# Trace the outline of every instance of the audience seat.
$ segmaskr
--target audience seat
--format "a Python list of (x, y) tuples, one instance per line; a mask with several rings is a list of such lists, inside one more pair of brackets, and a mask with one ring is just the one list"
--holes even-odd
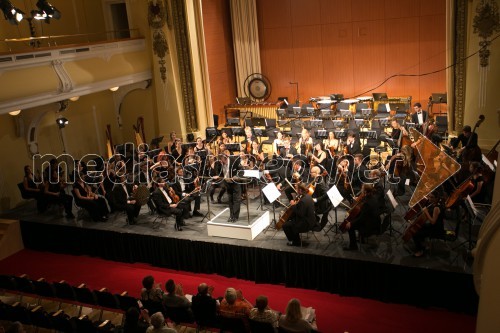
[(253, 333), (275, 333), (276, 331), (275, 327), (271, 324), (270, 323), (262, 322), (250, 319), (248, 319), (250, 330)]
[(220, 331), (221, 333), (226, 332), (241, 333), (245, 333), (249, 332), (247, 325), (247, 318), (235, 317), (229, 317), (219, 316), (218, 320), (219, 324)]

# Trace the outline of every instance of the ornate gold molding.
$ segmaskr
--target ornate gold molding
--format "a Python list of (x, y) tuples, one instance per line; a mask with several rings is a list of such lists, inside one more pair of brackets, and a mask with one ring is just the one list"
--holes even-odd
[(453, 130), (460, 131), (464, 125), (465, 98), (466, 88), (466, 63), (464, 60), (467, 55), (467, 14), (468, 0), (457, 0), (455, 6), (455, 44), (454, 61), (456, 64), (454, 72), (454, 91), (455, 95), (454, 116), (454, 123)]
[(171, 11), (173, 19), (172, 22), (174, 27), (178, 64), (184, 109), (184, 112), (186, 124), (186, 130), (188, 133), (197, 131), (198, 127), (196, 107), (194, 95), (193, 80), (191, 58), (191, 52), (187, 27), (186, 10), (184, 0), (171, 0)]
[(491, 42), (489, 39), (493, 33), (500, 31), (500, 20), (497, 2), (493, 0), (481, 0), (481, 1), (476, 8), (476, 14), (473, 20), (473, 32), (478, 34), (482, 40), (479, 42), (480, 48), (479, 54), (481, 67), (487, 67), (489, 63), (489, 58), (490, 52), (488, 48)]
[(161, 59), (157, 62), (160, 64), (160, 71), (161, 77), (164, 83), (166, 82), (166, 77), (165, 56), (169, 53), (169, 49), (166, 37), (162, 29), (163, 29), (168, 17), (168, 11), (164, 4), (163, 0), (158, 1), (154, 0), (150, 0), (148, 4), (148, 22), (151, 28), (153, 28), (153, 52)]

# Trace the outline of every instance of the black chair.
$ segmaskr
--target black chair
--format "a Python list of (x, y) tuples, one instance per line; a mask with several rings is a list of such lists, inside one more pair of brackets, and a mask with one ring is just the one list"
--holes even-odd
[(10, 321), (15, 322), (13, 321), (18, 321), (25, 325), (30, 325), (32, 324), (31, 319), (31, 315), (30, 310), (29, 310), (24, 307), (19, 304), (21, 303), (15, 303), (15, 304), (11, 306), (8, 310), (8, 317)]
[(53, 327), (55, 331), (65, 333), (71, 333), (75, 332), (75, 328), (72, 321), (70, 321), (70, 317), (61, 310), (58, 311), (53, 313), (51, 313)]
[(102, 317), (105, 309), (113, 311), (114, 310), (120, 309), (118, 301), (115, 295), (109, 292), (106, 288), (102, 288), (101, 290), (94, 290), (94, 293), (96, 297), (97, 303), (100, 308), (100, 313), (99, 320), (102, 320)]
[(120, 309), (125, 312), (128, 311), (129, 308), (134, 307), (138, 309), (139, 309), (138, 300), (135, 298), (126, 294), (127, 293), (123, 293), (121, 294), (115, 294), (115, 296), (118, 300)]
[(54, 299), (58, 297), (57, 296), (55, 290), (55, 289), (52, 284), (48, 282), (45, 279), (41, 278), (40, 279), (32, 281), (34, 288), (34, 292), (42, 298), (50, 298)]
[(33, 197), (29, 196), (27, 192), (24, 187), (24, 182), (20, 182), (22, 183), (18, 183), (17, 186), (21, 194), (21, 197), (26, 200), (33, 199)]
[(17, 285), (13, 277), (9, 275), (0, 275), (0, 289), (5, 290), (11, 291), (13, 292), (17, 291)]
[(222, 333), (226, 332), (241, 333), (247, 333), (248, 329), (246, 323), (247, 319), (246, 318), (234, 317), (229, 317), (219, 316), (218, 320), (219, 324), (220, 332)]
[(165, 318), (169, 318), (172, 321), (177, 325), (187, 323), (193, 323), (195, 322), (193, 314), (190, 308), (180, 307), (171, 307), (165, 306), (164, 310)]
[(83, 284), (74, 289), (77, 301), (80, 303), (79, 317), (81, 315), (82, 309), (84, 305), (88, 306), (95, 307), (98, 305), (96, 296), (93, 291), (92, 291)]
[(32, 309), (30, 313), (32, 325), (36, 327), (37, 328), (36, 332), (40, 328), (42, 328), (50, 330), (54, 329), (54, 325), (52, 319), (52, 317), (40, 306), (38, 306), (33, 309)]
[(70, 301), (76, 302), (77, 300), (75, 292), (73, 286), (64, 281), (59, 281), (61, 282), (55, 282), (52, 284), (55, 290), (56, 296), (57, 298)]
[(151, 315), (157, 312), (162, 312), (162, 313), (166, 312), (164, 310), (163, 304), (161, 301), (141, 300), (143, 304), (143, 307), (148, 310), (149, 314)]
[(96, 326), (87, 316), (83, 316), (81, 317), (73, 317), (69, 320), (75, 328), (75, 333), (98, 333), (98, 331)]
[(253, 333), (276, 333), (276, 329), (271, 323), (256, 321), (257, 320), (248, 319), (250, 330)]

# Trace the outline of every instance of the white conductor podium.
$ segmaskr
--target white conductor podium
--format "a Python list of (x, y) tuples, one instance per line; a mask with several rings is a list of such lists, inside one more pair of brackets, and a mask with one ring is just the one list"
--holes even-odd
[(264, 211), (252, 210), (249, 214), (249, 218), (247, 218), (247, 214), (242, 211), (240, 215), (240, 219), (234, 223), (227, 222), (229, 215), (229, 208), (226, 208), (218, 214), (207, 223), (208, 236), (221, 237), (236, 239), (252, 240), (266, 228), (270, 223), (270, 216), (269, 211)]

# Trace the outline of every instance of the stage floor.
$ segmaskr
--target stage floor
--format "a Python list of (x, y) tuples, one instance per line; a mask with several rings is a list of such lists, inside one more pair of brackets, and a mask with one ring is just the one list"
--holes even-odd
[[(373, 237), (357, 251), (344, 251), (343, 247), (348, 244), (348, 235), (336, 232), (335, 221), (342, 222), (347, 211), (341, 204), (337, 210), (337, 219), (334, 211), (330, 211), (330, 223), (320, 232), (303, 234), (303, 247), (290, 247), (282, 230), (276, 231), (273, 226), (262, 232), (252, 241), (208, 236), (207, 225), (208, 218), (195, 217), (185, 220), (186, 224), (182, 231), (174, 231), (174, 217), (169, 218), (167, 222), (159, 225), (155, 215), (151, 215), (146, 204), (142, 208), (136, 225), (127, 225), (124, 213), (113, 213), (107, 222), (93, 222), (88, 219), (67, 219), (54, 209), (42, 214), (37, 214), (33, 201), (10, 212), (1, 215), (2, 218), (15, 219), (26, 221), (110, 231), (181, 239), (258, 248), (295, 253), (306, 253), (311, 255), (324, 256), (357, 260), (452, 272), (471, 273), (472, 267), (472, 260), (468, 254), (468, 226), (461, 224), (458, 240), (452, 241), (434, 240), (428, 243), (430, 247), (425, 256), (420, 258), (413, 257), (413, 242), (404, 243), (400, 237), (407, 225), (401, 217), (406, 211), (410, 195), (408, 190), (407, 194), (397, 198), (399, 204), (392, 216), (392, 225), (394, 230), (391, 236), (389, 229), (381, 235)], [(247, 216), (250, 215), (250, 220), (268, 210), (271, 221), (275, 215), (277, 221), (283, 207), (276, 208), (273, 214), (272, 204), (261, 205), (259, 187), (249, 189), (248, 207), (242, 200), (240, 218), (237, 224), (247, 225)], [(227, 208), (227, 204), (210, 204), (211, 218)], [(445, 222), (445, 229), (455, 230), (457, 222), (448, 218)], [(202, 214), (208, 213), (207, 196), (203, 195), (201, 209)], [(283, 195), (282, 202), (287, 202)], [(228, 199), (224, 196), (223, 201)], [(326, 232), (331, 227), (330, 231)]]

